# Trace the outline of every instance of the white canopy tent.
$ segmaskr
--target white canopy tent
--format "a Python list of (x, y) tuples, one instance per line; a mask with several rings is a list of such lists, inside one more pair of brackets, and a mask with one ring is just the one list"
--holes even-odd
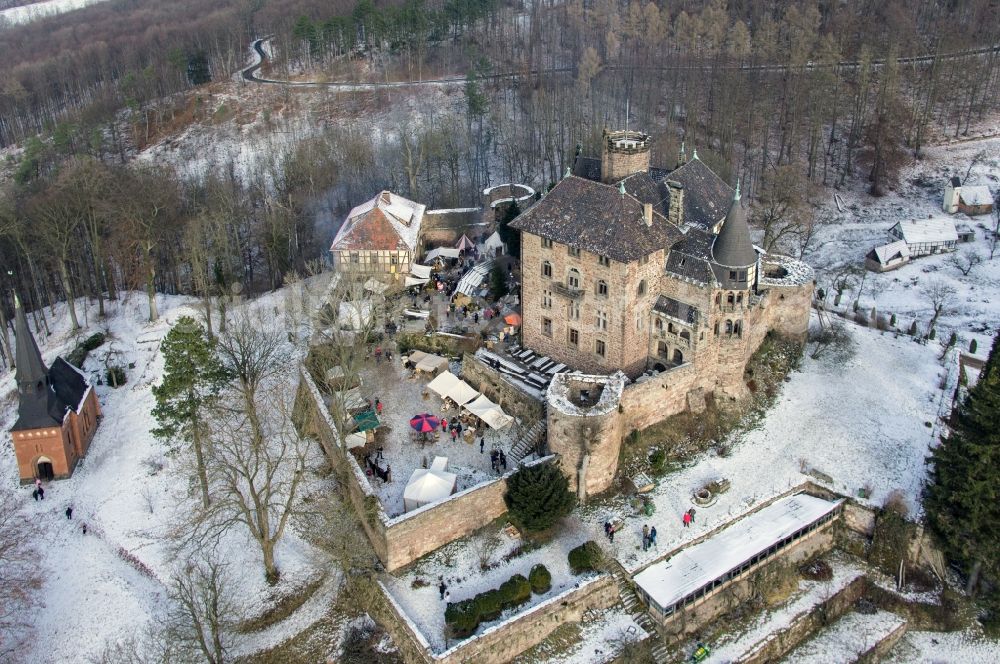
[(365, 447), (367, 440), (365, 433), (359, 432), (355, 432), (345, 436), (344, 441), (347, 448), (352, 449), (358, 447)]
[(418, 468), (414, 470), (403, 492), (404, 511), (408, 512), (433, 502), (446, 498), (456, 490), (457, 474), (447, 472), (447, 457), (436, 457), (429, 469)]
[(458, 249), (446, 247), (438, 247), (440, 248), (433, 249), (428, 252), (424, 258), (425, 261), (430, 262), (439, 258), (457, 259), (460, 253)]
[(506, 247), (498, 232), (495, 232), (486, 239), (484, 243), (484, 252), (491, 256), (496, 255), (497, 249), (502, 253), (506, 253)]
[(480, 419), (493, 429), (501, 429), (509, 425), (513, 422), (514, 418), (503, 411), (501, 407), (490, 400), (484, 395), (480, 395), (477, 399), (465, 405), (465, 409)]
[(451, 389), (447, 392), (446, 396), (460, 406), (472, 401), (478, 397), (480, 393), (467, 383), (459, 379)]
[(449, 391), (459, 382), (459, 379), (449, 371), (445, 371), (433, 379), (427, 386), (431, 390), (443, 398), (447, 396)]
[[(415, 364), (415, 370), (430, 373), (435, 375), (448, 368), (448, 359), (434, 354), (427, 354)], [(411, 356), (411, 362), (413, 361)]]
[(415, 263), (410, 265), (410, 274), (414, 277), (421, 279), (430, 279), (432, 267)]

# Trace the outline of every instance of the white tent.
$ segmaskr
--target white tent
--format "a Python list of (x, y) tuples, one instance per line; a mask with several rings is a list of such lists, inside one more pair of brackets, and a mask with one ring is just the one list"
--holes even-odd
[(454, 492), (458, 475), (446, 471), (447, 463), (447, 457), (435, 457), (430, 469), (419, 468), (414, 470), (404, 490), (403, 498), (404, 504), (404, 511), (408, 512), (433, 502), (446, 498)]
[(414, 263), (410, 267), (410, 274), (414, 277), (420, 279), (429, 279), (431, 275), (431, 268), (432, 267)]
[(332, 398), (331, 407), (340, 408), (341, 406), (348, 411), (353, 411), (368, 408), (368, 403), (362, 395), (360, 389), (356, 387), (348, 390), (335, 392)]
[(446, 396), (460, 406), (472, 401), (478, 397), (480, 393), (467, 383), (459, 379), (448, 391)]
[(433, 379), (427, 386), (431, 390), (443, 398), (447, 396), (449, 391), (455, 387), (459, 380), (456, 376), (449, 371), (445, 371)]
[(425, 262), (430, 262), (440, 257), (443, 258), (457, 259), (460, 253), (458, 249), (445, 247), (440, 247), (429, 251), (424, 258)]
[(506, 247), (498, 232), (495, 232), (487, 238), (484, 243), (484, 252), (491, 256), (496, 255), (496, 251), (499, 249), (502, 253), (506, 253)]
[(344, 441), (347, 448), (350, 449), (358, 447), (365, 447), (367, 440), (365, 433), (359, 432), (355, 432), (345, 436)]
[(465, 250), (470, 250), (474, 248), (475, 244), (469, 239), (467, 235), (463, 234), (456, 244), (456, 248), (460, 251)]
[(489, 426), (494, 429), (501, 429), (511, 424), (514, 418), (504, 412), (501, 407), (490, 400), (484, 395), (480, 395), (480, 397), (464, 406), (468, 411), (482, 420)]
[(447, 358), (432, 354), (428, 354), (416, 363), (415, 368), (418, 371), (428, 372), (435, 375), (443, 370), (447, 370), (448, 362)]

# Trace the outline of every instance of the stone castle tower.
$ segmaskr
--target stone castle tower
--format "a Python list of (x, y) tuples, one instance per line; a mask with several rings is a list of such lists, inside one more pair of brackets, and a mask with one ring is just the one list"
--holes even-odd
[(608, 184), (616, 182), (632, 174), (648, 172), (650, 165), (650, 151), (651, 141), (650, 136), (642, 132), (631, 130), (622, 130), (610, 131), (605, 128), (602, 138), (601, 173), (601, 181)]

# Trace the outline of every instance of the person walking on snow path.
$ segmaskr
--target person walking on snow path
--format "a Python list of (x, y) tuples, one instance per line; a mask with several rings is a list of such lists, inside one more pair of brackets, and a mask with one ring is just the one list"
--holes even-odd
[(442, 578), (438, 587), (440, 595), (440, 600), (444, 600), (447, 589), (447, 587)]
[(32, 493), (33, 499), (37, 502), (39, 499), (38, 490), (39, 489), (35, 488)]
[(689, 527), (691, 522), (693, 518), (690, 512), (685, 512), (682, 519), (684, 528)]
[(44, 500), (44, 497), (45, 491), (43, 487), (39, 486), (37, 490), (38, 491), (38, 495), (40, 500)]
[(650, 544), (655, 548), (657, 545), (656, 539), (657, 533), (655, 526), (651, 527), (649, 536)]
[(484, 436), (481, 436), (480, 441), (480, 453), (483, 454), (484, 452), (485, 440)]
[(65, 513), (67, 519), (70, 520), (72, 519), (72, 514), (73, 510), (72, 506), (67, 506)]
[(82, 524), (82, 534), (85, 535), (87, 534), (87, 526), (84, 522), (84, 524)]
[(447, 419), (442, 417), (440, 421), (441, 427), (442, 432), (445, 432), (447, 429)]
[(649, 533), (650, 533), (648, 525), (644, 525), (642, 531), (642, 547), (643, 551), (648, 550), (649, 540)]
[(694, 523), (696, 513), (694, 508), (693, 507), (688, 510), (688, 514), (690, 515), (690, 519), (691, 523)]

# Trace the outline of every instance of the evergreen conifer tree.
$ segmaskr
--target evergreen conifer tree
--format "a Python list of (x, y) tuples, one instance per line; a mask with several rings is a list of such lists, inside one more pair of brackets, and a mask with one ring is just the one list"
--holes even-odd
[(570, 513), (575, 505), (575, 495), (569, 490), (567, 477), (555, 466), (550, 464), (522, 467), (508, 479), (508, 488), (504, 498), (507, 506), (515, 520), (528, 531), (543, 531), (554, 525), (557, 521)]
[[(976, 384), (952, 415), (950, 423), (951, 433), (933, 450), (929, 461), (932, 465), (925, 497), (925, 507), (929, 525), (940, 537), (946, 554), (961, 565), (969, 574), (968, 589), (973, 592), (981, 573), (989, 577), (994, 588), (1000, 580), (1000, 486), (1000, 400), (1000, 335), (994, 341), (989, 357)], [(1000, 608), (1000, 591), (986, 600), (993, 608), (993, 622), (1000, 621), (996, 608)]]
[(206, 424), (206, 412), (216, 399), (227, 378), (224, 368), (218, 359), (204, 327), (189, 317), (181, 317), (165, 337), (162, 347), (165, 365), (162, 384), (151, 388), (157, 403), (152, 412), (159, 426), (152, 431), (157, 438), (168, 441), (183, 440), (190, 443), (194, 451), (204, 507), (209, 505), (207, 473), (204, 456), (204, 444), (207, 439)]

